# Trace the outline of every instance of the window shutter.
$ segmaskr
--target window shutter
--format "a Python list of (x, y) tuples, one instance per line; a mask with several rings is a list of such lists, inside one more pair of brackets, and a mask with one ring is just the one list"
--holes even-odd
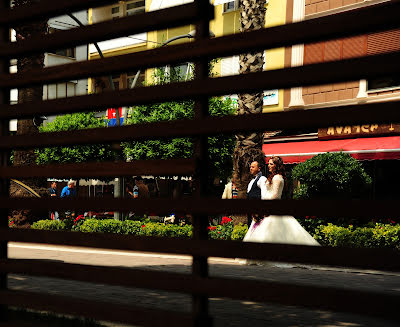
[(367, 55), (371, 55), (400, 50), (400, 28), (395, 30), (382, 32), (370, 34), (368, 35), (367, 48)]
[(332, 40), (334, 41), (329, 41), (325, 43), (324, 60), (325, 61), (329, 61), (340, 60), (341, 56), (342, 46), (342, 42), (339, 40)]
[(342, 58), (344, 59), (363, 56), (366, 54), (366, 38), (365, 34), (360, 36), (352, 37), (343, 39), (343, 54)]
[(316, 63), (323, 62), (323, 58), (324, 42), (318, 42), (320, 43), (316, 43), (306, 44), (304, 47), (304, 64), (311, 64)]

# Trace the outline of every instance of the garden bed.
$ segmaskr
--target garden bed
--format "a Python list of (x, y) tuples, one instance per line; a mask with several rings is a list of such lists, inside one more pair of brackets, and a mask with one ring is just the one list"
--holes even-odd
[[(305, 219), (299, 221), (308, 231), (321, 245), (333, 247), (380, 248), (389, 248), (400, 250), (400, 225), (396, 224), (374, 223), (372, 222), (364, 226), (357, 227), (352, 225), (343, 226), (335, 225), (331, 223), (321, 224), (315, 222), (316, 220)], [(192, 226), (188, 224), (184, 225), (170, 224), (149, 221), (148, 219), (138, 220), (130, 220), (120, 221), (112, 219), (88, 219), (79, 216), (73, 220), (42, 220), (34, 223), (30, 228), (45, 230), (70, 230), (91, 233), (114, 233), (144, 236), (167, 237), (172, 237), (188, 239), (192, 237)], [(248, 229), (247, 225), (240, 224), (235, 226), (230, 218), (224, 217), (219, 225), (211, 225), (208, 227), (209, 235), (209, 239), (220, 240), (228, 240), (241, 241), (244, 237)]]

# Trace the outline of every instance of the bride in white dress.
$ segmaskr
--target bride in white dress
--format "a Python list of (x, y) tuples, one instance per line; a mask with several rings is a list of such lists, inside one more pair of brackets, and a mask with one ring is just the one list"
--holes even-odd
[[(261, 242), (306, 245), (313, 245), (318, 246), (320, 245), (298, 222), (293, 216), (285, 216), (269, 215), (258, 221), (253, 220), (243, 240), (245, 242)], [(264, 200), (270, 200), (281, 199), (285, 181), (285, 174), (283, 162), (280, 157), (271, 157), (268, 163), (269, 175), (265, 184), (261, 188), (261, 198)]]

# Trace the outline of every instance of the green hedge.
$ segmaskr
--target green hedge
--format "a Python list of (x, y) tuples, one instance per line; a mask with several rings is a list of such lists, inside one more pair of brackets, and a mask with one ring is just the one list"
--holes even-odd
[[(146, 222), (129, 220), (123, 221), (119, 221), (112, 219), (106, 219), (102, 220), (94, 219), (87, 219), (77, 227), (73, 225), (73, 230), (90, 233), (112, 233), (136, 235), (147, 236), (184, 238), (192, 238), (192, 226), (188, 225), (178, 226), (180, 225), (158, 223), (154, 222)], [(241, 225), (235, 226), (231, 223), (214, 226), (210, 226), (209, 235), (211, 239), (242, 240), (247, 230), (247, 225)], [(56, 230), (68, 230), (69, 223), (64, 221), (52, 220), (42, 220), (33, 224), (31, 228), (35, 229)]]
[[(390, 248), (400, 250), (400, 224), (393, 225), (377, 223), (366, 227), (354, 227), (351, 225), (347, 227), (339, 226), (330, 223), (327, 225), (320, 225), (309, 231), (321, 245), (333, 247), (384, 248)], [(76, 229), (82, 232), (101, 233), (113, 233), (146, 236), (186, 238), (192, 238), (192, 225), (186, 225), (181, 226), (177, 225), (152, 222), (145, 222), (128, 220), (126, 221), (119, 221), (112, 219), (101, 220), (93, 219), (87, 219)], [(248, 229), (247, 225), (240, 224), (235, 226), (231, 222), (226, 224), (213, 226), (209, 226), (209, 238), (217, 240), (228, 240), (241, 241), (244, 237)], [(63, 221), (41, 220), (33, 224), (31, 228), (35, 229), (56, 230), (68, 230), (68, 224)]]
[(66, 224), (64, 221), (56, 220), (39, 220), (41, 221), (34, 222), (31, 226), (32, 229), (49, 230), (69, 230), (69, 228), (67, 228)]
[(347, 227), (337, 226), (329, 223), (327, 226), (320, 226), (315, 229), (315, 234), (314, 236), (322, 245), (335, 247), (337, 246), (342, 247), (365, 248), (390, 248), (400, 250), (400, 225), (395, 225), (381, 224), (377, 223), (374, 227), (359, 227), (355, 228), (351, 225)]

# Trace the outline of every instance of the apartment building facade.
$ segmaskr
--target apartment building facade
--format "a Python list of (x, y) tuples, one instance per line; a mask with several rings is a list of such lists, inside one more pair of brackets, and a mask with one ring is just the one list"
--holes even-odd
[[(373, 192), (383, 197), (394, 197), (400, 195), (398, 190), (393, 186), (400, 183), (400, 177), (393, 178), (393, 172), (399, 170), (400, 158), (400, 124), (396, 122), (389, 122), (385, 124), (368, 124), (353, 126), (333, 126), (311, 130), (303, 130), (295, 134), (290, 131), (271, 139), (267, 139), (263, 149), (266, 155), (280, 155), (288, 165), (302, 162), (320, 153), (329, 152), (346, 152), (358, 160), (363, 161), (363, 165), (374, 178)], [(321, 108), (370, 103), (381, 103), (400, 99), (400, 76), (392, 75), (377, 79), (351, 81), (347, 82), (294, 88), (285, 93), (284, 110), (309, 110)], [(359, 57), (378, 54), (400, 50), (400, 29), (374, 33), (291, 47), (285, 50), (285, 67), (291, 67)], [(386, 2), (388, 0), (287, 0), (287, 22), (294, 22), (336, 14)], [(395, 184), (386, 183), (391, 179)]]
[[(49, 100), (87, 94), (88, 90), (88, 82), (86, 78), (81, 80), (73, 80), (66, 82), (54, 84), (43, 85), (43, 100)], [(88, 59), (88, 47), (86, 44), (81, 46), (68, 48), (59, 50), (45, 54), (44, 63), (45, 67), (47, 67), (71, 63), (79, 61), (84, 61)], [(64, 30), (74, 28), (78, 26), (77, 22), (67, 15), (63, 15), (49, 19), (48, 24), (48, 32), (53, 33), (59, 30)], [(87, 11), (82, 11), (72, 14), (84, 25), (88, 25), (88, 16)], [(18, 102), (18, 89), (14, 89), (10, 91), (10, 101), (12, 105)], [(17, 60), (11, 60), (10, 73), (17, 73)], [(10, 120), (10, 131), (14, 133), (17, 129), (17, 120)], [(11, 29), (11, 41), (15, 43), (16, 39), (15, 31)], [(44, 123), (54, 120), (55, 116), (49, 116)]]
[[(188, 35), (195, 30), (194, 24), (181, 27), (149, 32), (111, 40), (99, 42), (99, 46), (105, 57), (137, 52), (161, 46), (167, 41), (177, 36)], [(194, 0), (132, 0), (128, 1), (122, 1), (109, 6), (89, 10), (89, 24), (114, 19), (139, 13), (152, 11), (189, 3)], [(210, 29), (216, 37), (232, 34), (239, 32), (239, 0), (210, 0), (215, 8), (215, 18), (210, 25)], [(286, 19), (286, 1), (278, 0), (267, 0), (266, 27), (284, 24)], [(214, 72), (216, 76), (227, 76), (239, 73), (239, 56), (233, 56), (219, 59), (214, 66)], [(284, 90), (266, 90), (264, 94), (264, 112), (283, 110)], [(285, 50), (282, 48), (265, 51), (265, 69), (275, 69), (284, 67)], [(115, 89), (131, 88), (136, 72), (126, 72), (126, 73), (112, 76)], [(104, 79), (93, 79), (89, 85), (90, 92), (98, 92), (107, 87), (108, 82)], [(154, 70), (149, 69), (140, 74), (136, 87), (146, 82), (152, 82)], [(92, 44), (89, 48), (89, 60), (99, 58), (99, 54)], [(189, 63), (181, 63), (178, 68), (184, 73), (190, 70)], [(193, 38), (181, 38), (170, 43), (175, 44), (193, 41)], [(226, 95), (236, 100), (237, 95)]]

